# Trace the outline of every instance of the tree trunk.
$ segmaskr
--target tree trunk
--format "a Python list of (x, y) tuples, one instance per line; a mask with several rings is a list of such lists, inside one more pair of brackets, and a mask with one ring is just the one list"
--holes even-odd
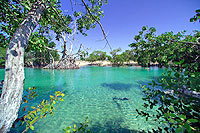
[(54, 59), (50, 51), (49, 50), (50, 60), (49, 66), (50, 64), (49, 68), (50, 66), (50, 69), (54, 69), (55, 66)]
[(32, 7), (32, 8), (25, 19), (15, 33), (11, 39), (7, 49), (5, 67), (5, 75), (3, 89), (2, 94), (0, 100), (0, 131), (1, 133), (5, 133), (9, 131), (12, 126), (13, 122), (15, 121), (18, 116), (18, 113), (22, 98), (24, 83), (24, 51), (28, 44), (29, 38), (32, 32), (36, 26), (37, 25), (42, 13), (44, 12), (45, 8), (44, 4), (40, 2), (35, 2)]
[(62, 58), (65, 58), (67, 49), (67, 46), (65, 45), (67, 45), (65, 40), (64, 42), (64, 48)]

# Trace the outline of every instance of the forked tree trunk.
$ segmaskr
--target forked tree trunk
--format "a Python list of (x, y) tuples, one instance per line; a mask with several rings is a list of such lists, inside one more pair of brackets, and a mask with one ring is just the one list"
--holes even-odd
[(22, 98), (24, 83), (25, 78), (24, 77), (24, 51), (28, 44), (29, 38), (33, 30), (36, 26), (37, 25), (42, 13), (44, 12), (45, 8), (44, 4), (41, 4), (41, 2), (38, 2), (34, 3), (31, 10), (28, 14), (25, 20), (24, 20), (11, 39), (7, 49), (5, 67), (5, 75), (3, 88), (2, 93), (0, 100), (0, 131), (1, 133), (5, 133), (9, 131), (12, 126), (13, 122), (15, 121), (18, 116), (18, 113)]

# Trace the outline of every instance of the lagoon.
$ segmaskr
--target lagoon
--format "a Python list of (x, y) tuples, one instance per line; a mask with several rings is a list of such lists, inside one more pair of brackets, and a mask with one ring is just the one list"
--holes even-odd
[[(35, 69), (25, 68), (25, 84), (24, 89), (35, 86), (37, 88), (36, 91), (39, 96), (32, 100), (28, 105), (36, 105), (44, 99), (49, 99), (49, 95), (53, 95), (55, 91), (64, 91), (65, 95), (64, 102), (60, 102), (54, 112), (53, 116), (49, 115), (42, 120), (40, 120), (34, 124), (35, 130), (33, 131), (29, 130), (29, 132), (42, 133), (59, 132), (63, 132), (62, 129), (69, 126), (73, 126), (74, 123), (84, 122), (85, 118), (88, 117), (89, 121), (89, 128), (94, 132), (136, 132), (144, 130), (147, 131), (159, 125), (151, 120), (147, 121), (143, 118), (140, 117), (136, 118), (137, 114), (136, 109), (145, 109), (142, 106), (143, 102), (142, 98), (143, 96), (140, 84), (144, 85), (156, 78), (158, 78), (166, 70), (153, 67), (149, 71), (143, 68), (134, 66), (135, 67), (81, 67), (80, 69), (72, 70), (53, 70)], [(0, 80), (3, 80), (4, 76), (4, 70), (0, 69)], [(24, 130), (21, 128), (16, 128), (11, 130), (11, 132), (20, 132)], [(113, 100), (113, 98), (124, 98), (126, 97), (132, 100)], [(24, 114), (20, 111), (19, 116)], [(155, 113), (151, 109), (150, 113)]]

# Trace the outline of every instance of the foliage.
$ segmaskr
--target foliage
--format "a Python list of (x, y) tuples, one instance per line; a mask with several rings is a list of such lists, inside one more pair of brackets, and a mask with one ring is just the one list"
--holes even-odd
[[(14, 128), (16, 123), (20, 122), (20, 125), (18, 126), (23, 126), (21, 125), (26, 124), (26, 128), (23, 132), (27, 131), (30, 127), (31, 130), (34, 130), (34, 128), (33, 124), (39, 120), (44, 118), (49, 114), (53, 115), (53, 110), (55, 110), (56, 106), (55, 108), (56, 101), (63, 101), (64, 93), (59, 91), (56, 91), (55, 94), (55, 96), (50, 95), (50, 100), (43, 100), (39, 105), (35, 106), (31, 106), (31, 111), (28, 111), (27, 114), (26, 114), (21, 117), (16, 119), (15, 123), (13, 125)], [(27, 93), (28, 91), (28, 95), (25, 95), (23, 98), (23, 104), (26, 103), (28, 103), (28, 100), (31, 100), (37, 96), (36, 92), (35, 91), (36, 87), (26, 89)], [(23, 111), (26, 111), (28, 106), (25, 106), (23, 109)]]
[(6, 52), (6, 48), (0, 47), (0, 68), (3, 67), (1, 68), (5, 67), (5, 62)]
[(79, 59), (85, 61), (83, 60), (87, 60), (86, 56), (88, 56), (88, 51), (81, 51), (80, 54)]
[(196, 15), (192, 18), (190, 18), (190, 22), (196, 22), (198, 19), (200, 23), (200, 9), (199, 9), (195, 11), (196, 13)]
[[(152, 52), (153, 46), (153, 38), (155, 38), (155, 32), (156, 32), (155, 28), (151, 27), (151, 29), (150, 27), (148, 32), (147, 30), (148, 26), (145, 26), (141, 28), (143, 29), (139, 32), (139, 34), (134, 37), (134, 39), (136, 42), (137, 43), (133, 43), (129, 45), (131, 47), (134, 52), (134, 57), (135, 59), (138, 63), (139, 64), (143, 66), (148, 66), (146, 65), (150, 64), (151, 58), (153, 59), (155, 58), (151, 55), (154, 55), (153, 50)], [(155, 62), (155, 60), (152, 61)], [(156, 54), (155, 56), (157, 56)]]
[(25, 57), (25, 64), (30, 64), (31, 62), (35, 64), (38, 64), (38, 66), (49, 64), (51, 59), (50, 54), (52, 55), (55, 61), (58, 61), (60, 59), (57, 51), (53, 50), (50, 51), (47, 47), (49, 48), (53, 48), (57, 45), (55, 43), (51, 41), (51, 38), (47, 37), (40, 33), (36, 32), (34, 33), (33, 33), (29, 40), (29, 44), (26, 50)]
[(127, 50), (121, 54), (116, 54), (119, 52), (121, 52), (121, 48), (117, 48), (119, 49), (115, 49), (109, 53), (112, 55), (112, 59), (109, 60), (113, 63), (114, 66), (123, 66), (125, 62), (129, 62), (130, 60), (134, 60), (133, 53), (133, 51), (131, 50)]
[(110, 53), (112, 56), (112, 57), (108, 55), (106, 55), (106, 52), (100, 51), (93, 51), (88, 58), (85, 59), (88, 61), (100, 61), (107, 60), (111, 61), (114, 65), (115, 66), (120, 66), (124, 65), (125, 62), (129, 62), (130, 60), (134, 60), (133, 53), (133, 51), (131, 50), (127, 50), (121, 54), (118, 54), (118, 52), (121, 52), (121, 48), (117, 48), (119, 49), (115, 49), (110, 52)]
[[(84, 33), (91, 28), (95, 28), (97, 20), (98, 22), (103, 15), (103, 11), (101, 8), (105, 2), (106, 4), (108, 0), (86, 0), (86, 2), (82, 0), (82, 2), (85, 2), (87, 7), (83, 7), (89, 9), (89, 13), (86, 9), (86, 12), (79, 8), (75, 11), (74, 10), (72, 14), (64, 14), (60, 8), (61, 6), (60, 0), (47, 0), (49, 1), (42, 0), (46, 7), (44, 13), (43, 13), (38, 26), (36, 30), (34, 31), (36, 31), (43, 35), (43, 38), (40, 36), (38, 40), (32, 39), (36, 37), (31, 37), (30, 40), (29, 44), (34, 44), (31, 47), (35, 49), (40, 49), (41, 51), (44, 50), (42, 46), (45, 44), (46, 39), (44, 38), (44, 34), (48, 34), (53, 31), (56, 33), (56, 38), (58, 41), (61, 37), (62, 32), (64, 32), (71, 35), (74, 27), (70, 24), (74, 21), (76, 21), (78, 30), (76, 33), (80, 32), (81, 34), (86, 35), (88, 34)], [(29, 0), (25, 1), (13, 0), (4, 0), (0, 2), (0, 8), (1, 12), (0, 16), (1, 24), (0, 32), (1, 44), (0, 42), (1, 47), (6, 47), (17, 28), (19, 28), (20, 24), (23, 22), (27, 15), (30, 10), (31, 10), (32, 6), (37, 0)], [(36, 35), (38, 34), (37, 32)]]
[[(4, 0), (0, 2), (1, 15), (1, 31), (0, 29), (2, 39), (1, 46), (7, 47), (7, 45), (16, 30), (24, 20), (26, 17), (29, 11), (31, 10), (33, 3), (34, 3), (38, 0), (18, 1), (20, 0)], [(51, 21), (52, 18), (44, 15), (48, 10), (51, 16), (55, 15), (56, 16), (55, 10), (60, 13), (61, 13), (61, 10), (57, 9), (60, 7), (59, 1), (50, 0), (52, 1), (48, 1), (48, 6), (53, 5), (54, 8), (47, 8), (40, 21), (40, 24), (44, 26), (48, 26), (50, 23), (50, 25), (55, 26), (55, 24), (53, 25), (53, 22), (60, 20), (59, 19), (57, 16), (56, 18), (55, 16), (54, 21)], [(45, 25), (44, 23), (43, 25), (43, 21), (46, 21)]]
[(117, 56), (118, 51), (119, 52), (121, 52), (121, 48), (117, 48), (119, 49), (115, 49), (110, 52), (111, 56), (112, 54), (112, 59), (110, 61), (114, 64), (118, 65), (118, 62), (122, 60), (121, 59), (120, 56)]
[(123, 62), (129, 62), (132, 58), (132, 54), (131, 50), (127, 50), (121, 54), (122, 58), (123, 58)]
[(85, 132), (89, 133), (92, 131), (89, 129), (87, 129), (88, 125), (88, 121), (89, 123), (88, 118), (87, 116), (86, 119), (84, 123), (80, 123), (80, 127), (78, 127), (75, 123), (73, 127), (70, 126), (62, 130), (66, 132), (64, 133), (73, 133), (71, 132), (75, 133), (79, 132), (84, 133)]
[[(138, 59), (136, 60), (141, 61), (141, 58), (145, 63), (145, 65), (151, 61), (154, 62), (156, 61), (160, 63), (164, 66), (170, 67), (167, 72), (163, 74), (162, 79), (154, 80), (146, 86), (143, 86), (144, 90), (144, 96), (143, 100), (145, 101), (144, 106), (145, 107), (150, 109), (155, 108), (158, 114), (151, 114), (147, 112), (143, 111), (136, 110), (138, 114), (144, 117), (148, 120), (149, 117), (153, 117), (157, 121), (168, 124), (163, 128), (168, 132), (200, 132), (200, 120), (199, 122), (200, 114), (199, 108), (200, 106), (198, 93), (200, 92), (199, 86), (200, 80), (200, 46), (197, 41), (197, 39), (200, 35), (200, 31), (195, 31), (195, 35), (185, 35), (185, 32), (180, 32), (174, 35), (173, 32), (167, 32), (163, 34), (157, 36), (152, 32), (153, 28), (143, 36), (143, 32), (147, 30), (147, 27), (143, 27), (143, 29), (138, 36), (135, 37), (136, 43), (133, 43), (129, 46), (133, 47)], [(158, 132), (164, 129), (159, 128), (158, 127)]]
[(102, 60), (100, 61), (106, 60), (107, 54), (106, 56), (106, 52), (100, 51), (93, 51), (90, 55), (86, 60), (89, 61), (99, 61)]
[[(95, 28), (97, 20), (98, 22), (102, 16), (103, 18), (103, 11), (101, 8), (105, 2), (106, 4), (108, 0), (91, 0), (81, 1), (87, 4), (85, 8), (91, 12), (86, 11), (85, 13), (82, 9), (76, 8), (77, 10), (73, 11), (72, 14), (64, 14), (60, 8), (61, 6), (60, 0), (47, 0), (49, 1), (44, 1), (46, 8), (40, 20), (36, 30), (32, 34), (29, 40), (29, 44), (26, 50), (25, 59), (25, 63), (28, 66), (33, 63), (37, 66), (42, 66), (48, 64), (50, 61), (50, 52), (54, 59), (55, 60), (59, 60), (59, 54), (55, 50), (50, 51), (46, 48), (49, 44), (51, 42), (49, 36), (50, 33), (55, 32), (56, 34), (56, 40), (60, 40), (63, 32), (69, 35), (74, 34), (73, 32), (77, 33), (81, 32), (80, 33), (87, 36), (86, 31), (91, 28)], [(1, 21), (0, 35), (1, 41), (1, 47), (6, 47), (14, 33), (19, 26), (26, 17), (28, 13), (31, 9), (33, 4), (37, 0), (20, 1), (12, 0), (3, 0), (0, 4), (0, 8), (2, 12), (0, 17)], [(75, 22), (78, 30), (73, 31), (74, 27), (73, 22)], [(86, 53), (81, 53), (81, 59)], [(50, 47), (51, 48), (55, 47), (55, 45)]]
[[(38, 30), (33, 28), (37, 25), (39, 32), (43, 34), (48, 34), (50, 30), (54, 31), (57, 35), (57, 39), (61, 33), (64, 32), (71, 34), (72, 30), (69, 26), (73, 19), (69, 14), (64, 14), (61, 9), (61, 5), (60, 0), (0, 0), (0, 11), (1, 9), (0, 18), (0, 22), (1, 20), (0, 27), (0, 47), (4, 47), (7, 48), (9, 44), (9, 50), (14, 47), (22, 52), (14, 55), (17, 55), (23, 60), (25, 46), (28, 46), (29, 34), (22, 33), (19, 37), (15, 32), (24, 29), (23, 26), (25, 25), (28, 31), (32, 32)], [(81, 0), (84, 4), (83, 8), (75, 8), (86, 12), (78, 13), (79, 17), (77, 20), (79, 32), (85, 35), (85, 31), (95, 27), (95, 25), (103, 14), (102, 8), (103, 4), (107, 2), (106, 0), (85, 0), (87, 1)], [(5, 91), (2, 92), (6, 94), (6, 90), (11, 90), (14, 85), (17, 95), (19, 92), (19, 97), (15, 96), (16, 95), (11, 96), (12, 93), (7, 93), (6, 96), (1, 98), (2, 102), (5, 108), (9, 105), (19, 105), (21, 101), (20, 99), (22, 95), (23, 86), (23, 82), (19, 82), (25, 79), (19, 80), (17, 76), (22, 75), (21, 78), (25, 77), (23, 71), (5, 71), (6, 75), (11, 72), (13, 76), (8, 76), (8, 78), (5, 78), (5, 84), (9, 84), (10, 86), (4, 87)], [(18, 111), (17, 108), (12, 110), (17, 113), (12, 115), (8, 114), (8, 116), (1, 118), (1, 131), (3, 130), (5, 132), (9, 131), (10, 126), (13, 122)], [(20, 70), (23, 69), (23, 63), (19, 64), (17, 60), (19, 58), (13, 58), (13, 60), (17, 65), (14, 66), (13, 63), (8, 62), (9, 65), (6, 65), (6, 70), (18, 69), (21, 66)], [(51, 100), (50, 105), (45, 101), (41, 103), (40, 107), (45, 109), (40, 112), (42, 117), (44, 112), (44, 111), (48, 111), (51, 106), (56, 102)], [(33, 130), (32, 122), (32, 118), (34, 121), (37, 114), (37, 111), (35, 115), (30, 112), (31, 116), (27, 115), (26, 119), (29, 127)], [(12, 98), (9, 101), (14, 100), (14, 102), (10, 102), (8, 103), (4, 100), (8, 98)], [(12, 119), (5, 124), (7, 117), (11, 117), (14, 116)], [(13, 42), (9, 43), (11, 39), (12, 38), (18, 40), (18, 42)], [(7, 53), (12, 56), (8, 56), (8, 61), (14, 56), (11, 53)], [(10, 110), (2, 110), (2, 112), (6, 113)], [(13, 80), (17, 81), (11, 85), (10, 82), (15, 81)], [(44, 44), (39, 42), (39, 46)], [(32, 19), (37, 16), (37, 19)], [(37, 8), (42, 10), (38, 11)], [(57, 96), (54, 97), (56, 100)], [(72, 10), (74, 13), (76, 12)], [(39, 22), (37, 21), (39, 18)], [(21, 41), (22, 43), (18, 43)]]
[[(197, 39), (200, 35), (200, 31), (195, 31), (195, 33), (192, 37), (192, 35), (185, 35), (186, 31), (176, 33), (175, 35), (173, 32), (166, 32), (160, 35), (155, 36), (156, 29), (152, 27), (148, 30), (148, 26), (144, 26), (140, 32), (139, 33), (139, 34), (134, 37), (135, 41), (135, 42), (129, 45), (132, 49), (134, 52), (134, 56), (136, 60), (140, 65), (145, 66), (150, 66), (151, 63), (158, 63), (160, 67), (164, 66), (168, 67), (169, 65), (176, 66), (175, 62), (177, 62), (181, 60), (186, 57), (186, 55), (182, 55), (182, 57), (179, 57), (178, 53), (187, 53), (187, 51), (192, 51), (195, 55), (195, 51), (192, 48), (197, 46), (192, 44), (198, 43)], [(184, 61), (184, 63), (190, 62), (190, 61), (195, 59), (191, 56), (188, 56)]]

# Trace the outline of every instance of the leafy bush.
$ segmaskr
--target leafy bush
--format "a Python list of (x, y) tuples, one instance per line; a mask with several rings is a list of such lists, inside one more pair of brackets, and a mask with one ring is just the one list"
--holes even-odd
[[(16, 119), (15, 123), (13, 125), (14, 129), (17, 123), (21, 123), (20, 124), (19, 126), (23, 126), (21, 125), (26, 124), (26, 128), (23, 132), (27, 131), (29, 129), (34, 130), (34, 128), (33, 124), (39, 120), (44, 118), (49, 114), (53, 115), (53, 112), (55, 109), (56, 108), (55, 105), (57, 101), (63, 101), (64, 93), (59, 91), (56, 91), (54, 96), (50, 95), (50, 100), (43, 100), (40, 104), (36, 106), (32, 106), (28, 109), (28, 106), (23, 107), (23, 112), (25, 112), (26, 111), (25, 115)], [(23, 102), (22, 104), (28, 103), (29, 100), (31, 100), (37, 96), (36, 91), (35, 92), (36, 87), (26, 89), (27, 93), (28, 91), (28, 95), (26, 95), (22, 98)], [(32, 111), (28, 111), (28, 112), (25, 110), (30, 110)]]
[(75, 133), (79, 132), (84, 133), (84, 132), (91, 133), (91, 130), (86, 128), (88, 127), (88, 123), (88, 121), (89, 123), (88, 118), (87, 116), (85, 122), (81, 123), (80, 122), (80, 126), (77, 126), (75, 123), (73, 127), (70, 126), (63, 129), (64, 132), (65, 130), (65, 133), (73, 133), (71, 132)]
[(151, 61), (155, 61), (159, 62), (163, 66), (169, 67), (167, 72), (163, 74), (162, 78), (158, 80), (154, 80), (146, 86), (143, 86), (144, 91), (144, 107), (152, 109), (156, 106), (157, 114), (152, 115), (144, 111), (136, 110), (140, 116), (146, 117), (146, 119), (153, 117), (155, 121), (158, 121), (167, 124), (163, 130), (159, 126), (157, 131), (167, 130), (165, 131), (170, 132), (200, 132), (200, 120), (199, 122), (200, 114), (200, 85), (199, 87), (200, 79), (200, 45), (197, 41), (197, 38), (200, 37), (200, 32), (196, 30), (194, 35), (185, 35), (185, 32), (180, 32), (174, 35), (173, 32), (167, 32), (163, 34), (157, 36), (153, 35), (152, 28), (150, 28), (150, 33), (146, 33), (144, 38), (140, 37), (146, 29), (147, 31), (147, 27), (143, 27), (143, 29), (140, 33), (140, 35), (134, 38), (138, 41), (129, 46), (134, 47), (138, 57), (138, 62), (140, 58), (148, 64)]

